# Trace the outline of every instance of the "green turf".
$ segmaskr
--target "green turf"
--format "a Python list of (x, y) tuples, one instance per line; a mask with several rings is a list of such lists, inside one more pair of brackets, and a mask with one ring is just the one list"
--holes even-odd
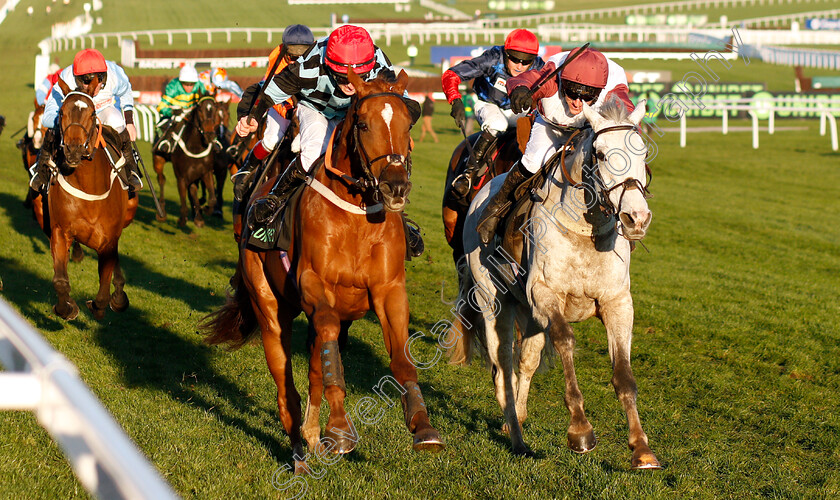
[[(662, 472), (630, 472), (626, 421), (611, 388), (608, 349), (602, 325), (592, 321), (577, 325), (576, 371), (600, 445), (590, 455), (574, 455), (564, 446), (568, 414), (563, 403), (563, 379), (560, 367), (535, 375), (524, 436), (538, 454), (536, 459), (513, 458), (488, 373), (478, 362), (469, 367), (435, 366), (419, 374), (432, 419), (449, 447), (439, 455), (414, 454), (398, 408), (390, 408), (378, 425), (359, 425), (360, 447), (333, 466), (313, 465), (324, 476), (305, 479), (310, 498), (577, 498), (716, 498), (720, 497), (835, 498), (840, 494), (839, 322), (840, 230), (832, 218), (840, 196), (839, 154), (831, 151), (815, 120), (776, 122), (809, 127), (809, 131), (762, 134), (761, 150), (751, 150), (749, 133), (690, 133), (687, 148), (679, 149), (676, 131), (656, 139), (660, 152), (653, 162), (653, 222), (644, 248), (633, 253), (632, 275), (636, 318), (633, 366), (639, 387), (639, 410), (652, 447), (666, 468)], [(277, 498), (272, 475), (291, 460), (291, 452), (277, 417), (275, 391), (259, 345), (232, 352), (204, 346), (196, 332), (198, 319), (222, 303), (236, 254), (227, 206), (224, 221), (211, 220), (204, 229), (176, 227), (177, 198), (168, 166), (167, 222), (156, 223), (149, 194), (143, 191), (138, 216), (121, 239), (121, 257), (132, 307), (121, 315), (108, 311), (102, 324), (83, 311), (78, 319), (66, 324), (50, 312), (54, 296), (48, 243), (20, 204), (28, 182), (10, 134), (22, 125), (30, 104), (33, 42), (43, 36), (19, 10), (0, 26), (0, 45), (5, 51), (0, 111), (10, 122), (0, 138), (0, 225), (5, 239), (0, 257), (1, 294), (71, 360), (108, 410), (180, 495), (190, 498)], [(442, 142), (416, 143), (410, 213), (425, 229), (427, 253), (408, 264), (411, 331), (424, 331), (451, 314), (440, 298), (453, 298), (455, 274), (443, 236), (439, 203), (445, 165), (458, 137), (445, 105), (439, 101), (434, 121)], [(0, 411), (0, 498), (73, 498), (86, 496), (60, 451), (29, 413)], [(345, 360), (349, 409), (390, 371), (377, 320), (370, 316), (355, 323)], [(88, 250), (84, 262), (70, 266), (72, 294), (79, 303), (95, 294), (96, 260)], [(306, 388), (305, 320), (297, 321), (293, 365), (302, 392)], [(792, 69), (752, 66), (737, 78), (792, 79)], [(429, 341), (418, 346), (421, 359), (431, 359), (435, 346)], [(719, 121), (689, 120), (689, 126), (719, 125)], [(293, 479), (281, 471), (279, 484)], [(149, 159), (147, 143), (140, 150)]]

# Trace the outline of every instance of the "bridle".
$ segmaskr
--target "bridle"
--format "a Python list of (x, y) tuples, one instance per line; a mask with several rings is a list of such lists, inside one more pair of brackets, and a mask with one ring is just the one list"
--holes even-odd
[[(596, 182), (600, 190), (600, 204), (606, 208), (607, 215), (617, 214), (623, 200), (623, 197), (628, 190), (638, 189), (646, 200), (653, 196), (648, 188), (652, 179), (652, 172), (646, 162), (645, 164), (647, 178), (645, 183), (634, 177), (629, 177), (622, 182), (611, 187), (607, 188), (598, 168), (593, 169), (597, 180)], [(577, 129), (568, 139), (562, 151), (560, 164), (564, 177), (571, 186), (577, 188), (583, 188), (583, 181), (575, 184), (565, 165), (565, 155), (569, 145), (575, 136), (579, 134), (582, 129)], [(636, 126), (628, 124), (611, 126), (595, 131), (592, 140), (593, 144), (601, 134), (617, 131), (636, 131)], [(623, 188), (619, 198), (618, 206), (614, 206), (610, 200), (609, 195), (618, 188)], [(597, 151), (593, 154), (598, 162), (607, 161), (606, 155), (601, 152)]]
[[(217, 126), (214, 124), (212, 130), (205, 130), (204, 128), (207, 118), (205, 115), (213, 117), (210, 120), (214, 123), (216, 118), (218, 115), (217, 108), (215, 104), (215, 98), (212, 96), (203, 96), (198, 102), (192, 111), (195, 115), (194, 119), (196, 128), (199, 130), (203, 144), (205, 145), (212, 141), (207, 140), (208, 135), (212, 134), (215, 141), (218, 135)], [(213, 105), (210, 113), (205, 112), (202, 108), (202, 104), (207, 100), (211, 100)]]
[[(64, 103), (66, 103), (68, 98), (73, 95), (78, 95), (85, 99), (93, 112), (93, 124), (89, 129), (79, 122), (73, 121), (66, 126), (61, 126), (61, 147), (65, 149), (65, 154), (67, 153), (66, 148), (69, 146), (64, 142), (64, 138), (68, 130), (74, 127), (79, 127), (85, 132), (86, 138), (85, 142), (80, 146), (87, 152), (81, 155), (83, 159), (91, 159), (93, 154), (93, 149), (90, 145), (95, 142), (97, 129), (96, 124), (95, 106), (92, 99), (85, 93), (78, 91), (71, 91), (64, 97)], [(59, 110), (59, 124), (62, 124), (64, 113), (64, 104)]]
[[(402, 166), (410, 178), (412, 165), (410, 156), (411, 144), (409, 137), (409, 152), (408, 156), (390, 152), (371, 159), (359, 137), (360, 125), (358, 121), (358, 109), (362, 102), (372, 98), (389, 97), (395, 97), (399, 99), (410, 113), (408, 106), (403, 99), (403, 95), (395, 92), (381, 92), (367, 95), (355, 101), (351, 109), (353, 118), (352, 131), (356, 150), (361, 154), (363, 178), (355, 178), (336, 169), (327, 163), (326, 166), (329, 171), (338, 176), (349, 185), (357, 188), (362, 191), (374, 189), (374, 199), (379, 202), (381, 197), (380, 184), (380, 179), (390, 166)], [(376, 177), (373, 173), (371, 168), (375, 163), (386, 159), (388, 163)]]

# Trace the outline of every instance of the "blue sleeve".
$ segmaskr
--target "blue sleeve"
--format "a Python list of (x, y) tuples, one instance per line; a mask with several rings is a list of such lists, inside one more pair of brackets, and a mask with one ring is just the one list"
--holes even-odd
[(472, 59), (463, 61), (449, 69), (461, 78), (461, 82), (480, 77), (491, 77), (495, 72), (495, 66), (500, 61), (501, 55), (501, 47), (497, 46), (487, 50), (482, 54)]
[(241, 99), (243, 92), (241, 88), (235, 81), (231, 80), (225, 80), (219, 87), (234, 94)]
[(49, 95), (46, 100), (45, 109), (41, 120), (42, 126), (49, 128), (53, 128), (58, 115), (59, 109), (64, 97), (58, 84), (53, 86), (53, 87)]
[(134, 103), (131, 85), (124, 69), (115, 63), (108, 61), (108, 65), (113, 74), (116, 79), (114, 90), (114, 94), (118, 101), (120, 110), (124, 112), (127, 110), (134, 110)]
[(51, 82), (50, 82), (49, 78), (45, 78), (36, 90), (36, 98), (38, 105), (44, 105), (48, 96), (48, 92), (50, 91)]

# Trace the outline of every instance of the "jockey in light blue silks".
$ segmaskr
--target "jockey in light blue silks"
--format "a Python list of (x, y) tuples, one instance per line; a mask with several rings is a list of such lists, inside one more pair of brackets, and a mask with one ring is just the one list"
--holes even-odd
[[(103, 55), (95, 49), (85, 49), (76, 54), (73, 64), (62, 70), (59, 78), (65, 82), (70, 89), (75, 88), (88, 94), (93, 101), (99, 122), (114, 129), (120, 136), (122, 153), (125, 160), (125, 167), (116, 170), (122, 182), (133, 190), (139, 190), (142, 186), (131, 144), (136, 138), (136, 130), (133, 119), (134, 104), (131, 85), (123, 69), (114, 62), (105, 60)], [(58, 114), (65, 95), (57, 83), (52, 88), (46, 100), (45, 109), (42, 119), (42, 125), (47, 128), (36, 168), (29, 187), (42, 193), (50, 182), (51, 170), (55, 168), (54, 157), (56, 149), (56, 129)]]

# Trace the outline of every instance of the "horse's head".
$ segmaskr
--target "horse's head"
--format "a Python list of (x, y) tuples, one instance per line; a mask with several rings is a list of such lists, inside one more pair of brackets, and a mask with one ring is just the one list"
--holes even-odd
[(215, 99), (211, 96), (206, 96), (201, 98), (196, 106), (192, 111), (193, 115), (194, 123), (199, 130), (203, 137), (203, 141), (206, 145), (211, 143), (217, 138), (217, 128), (221, 125), (222, 121)]
[(43, 134), (41, 130), (41, 121), (45, 108), (45, 104), (38, 104), (36, 99), (35, 102), (35, 106), (32, 118), (32, 147), (39, 150), (43, 144)]
[(84, 158), (92, 158), (94, 152), (97, 132), (95, 106), (92, 99), (88, 94), (78, 91), (71, 91), (64, 81), (59, 78), (58, 83), (65, 96), (59, 111), (58, 119), (66, 165), (71, 168), (77, 167)]
[(413, 121), (408, 105), (402, 96), (409, 79), (403, 70), (397, 77), (391, 72), (383, 72), (373, 81), (365, 82), (352, 71), (348, 69), (348, 78), (356, 90), (353, 104), (345, 122), (344, 137), (352, 134), (353, 142), (358, 153), (362, 171), (368, 182), (381, 194), (383, 204), (387, 211), (400, 212), (407, 203), (412, 184), (409, 179), (411, 139), (409, 134)]
[(593, 148), (596, 165), (596, 183), (601, 192), (603, 203), (617, 215), (623, 230), (623, 235), (630, 240), (639, 240), (644, 237), (653, 216), (647, 204), (647, 166), (645, 161), (648, 147), (636, 129), (645, 113), (645, 101), (641, 99), (630, 115), (623, 104), (617, 99), (612, 99), (603, 105), (599, 113), (584, 103), (583, 111), (594, 132)]

